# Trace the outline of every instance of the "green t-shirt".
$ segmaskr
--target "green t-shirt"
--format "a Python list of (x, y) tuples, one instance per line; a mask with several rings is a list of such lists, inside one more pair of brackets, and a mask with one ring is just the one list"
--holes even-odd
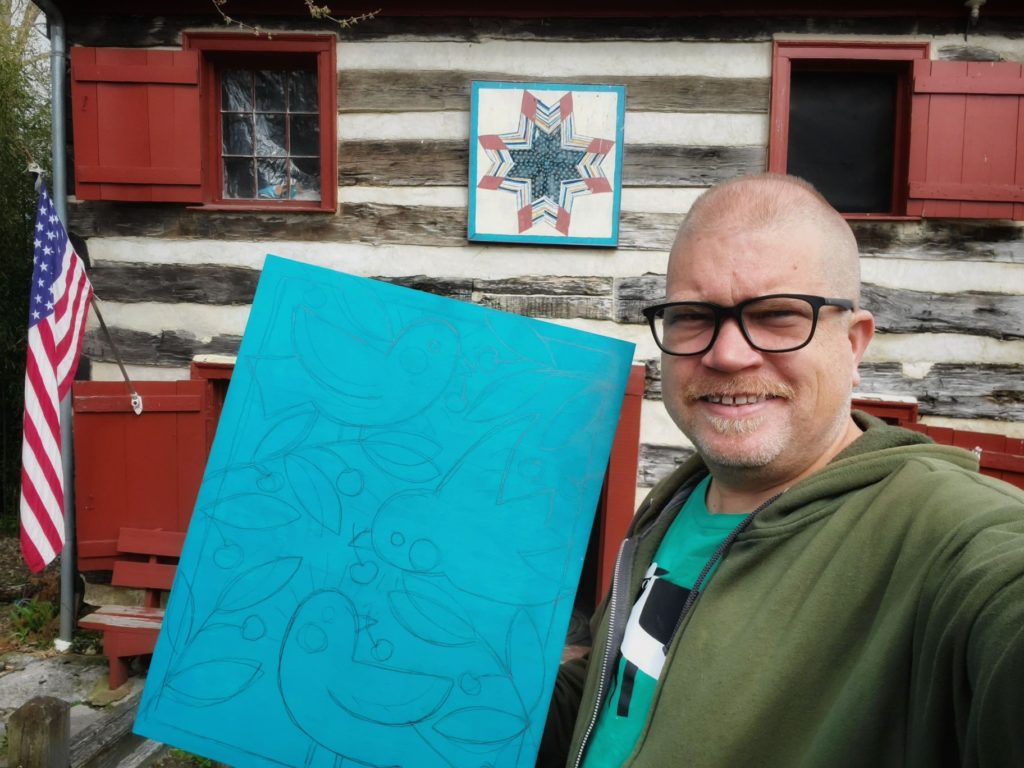
[(692, 492), (668, 530), (645, 577), (641, 594), (631, 612), (613, 685), (607, 695), (583, 763), (584, 768), (619, 768), (632, 751), (644, 725), (665, 657), (663, 648), (668, 643), (691, 587), (708, 561), (720, 545), (746, 515), (740, 514), (710, 514), (705, 499), (710, 479), (706, 477)]

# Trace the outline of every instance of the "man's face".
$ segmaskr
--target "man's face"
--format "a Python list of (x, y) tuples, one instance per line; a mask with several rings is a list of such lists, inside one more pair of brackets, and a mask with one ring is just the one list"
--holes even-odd
[[(691, 440), (712, 470), (725, 468), (753, 470), (752, 475), (780, 483), (792, 481), (826, 462), (844, 446), (849, 426), (849, 401), (859, 362), (871, 334), (870, 315), (823, 306), (813, 340), (805, 348), (789, 353), (765, 353), (752, 349), (733, 320), (724, 320), (714, 347), (702, 355), (685, 357), (662, 355), (664, 404), (674, 421)], [(853, 299), (849, 296), (835, 296), (822, 267), (823, 238), (814, 226), (804, 223), (783, 228), (732, 232), (711, 229), (678, 243), (671, 256), (667, 278), (667, 300), (700, 300), (729, 306), (756, 296), (779, 293), (796, 293)]]

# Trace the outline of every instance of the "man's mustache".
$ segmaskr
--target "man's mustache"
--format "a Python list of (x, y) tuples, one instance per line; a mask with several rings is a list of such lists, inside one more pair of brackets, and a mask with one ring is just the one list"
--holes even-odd
[(683, 386), (681, 392), (685, 400), (692, 401), (698, 400), (711, 396), (724, 396), (733, 397), (742, 395), (760, 398), (773, 398), (792, 399), (796, 396), (793, 388), (783, 382), (774, 381), (764, 377), (727, 378), (710, 380), (706, 377), (690, 379)]

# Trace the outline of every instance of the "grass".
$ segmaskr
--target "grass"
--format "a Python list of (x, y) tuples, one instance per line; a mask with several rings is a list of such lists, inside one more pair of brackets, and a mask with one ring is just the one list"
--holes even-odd
[(40, 646), (52, 644), (59, 631), (59, 613), (55, 604), (49, 601), (32, 598), (16, 601), (11, 607), (9, 613), (10, 629), (21, 643)]
[(213, 768), (219, 764), (210, 759), (199, 756), (178, 748), (170, 748), (167, 758), (160, 760), (157, 764), (158, 767), (176, 766), (198, 768)]

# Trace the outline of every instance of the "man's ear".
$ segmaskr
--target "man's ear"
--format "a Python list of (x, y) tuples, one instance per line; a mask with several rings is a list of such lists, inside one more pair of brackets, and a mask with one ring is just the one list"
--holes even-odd
[(852, 377), (854, 386), (858, 386), (861, 381), (859, 365), (874, 334), (875, 325), (873, 316), (869, 311), (861, 309), (854, 312), (849, 327), (848, 336), (853, 354), (853, 366)]

